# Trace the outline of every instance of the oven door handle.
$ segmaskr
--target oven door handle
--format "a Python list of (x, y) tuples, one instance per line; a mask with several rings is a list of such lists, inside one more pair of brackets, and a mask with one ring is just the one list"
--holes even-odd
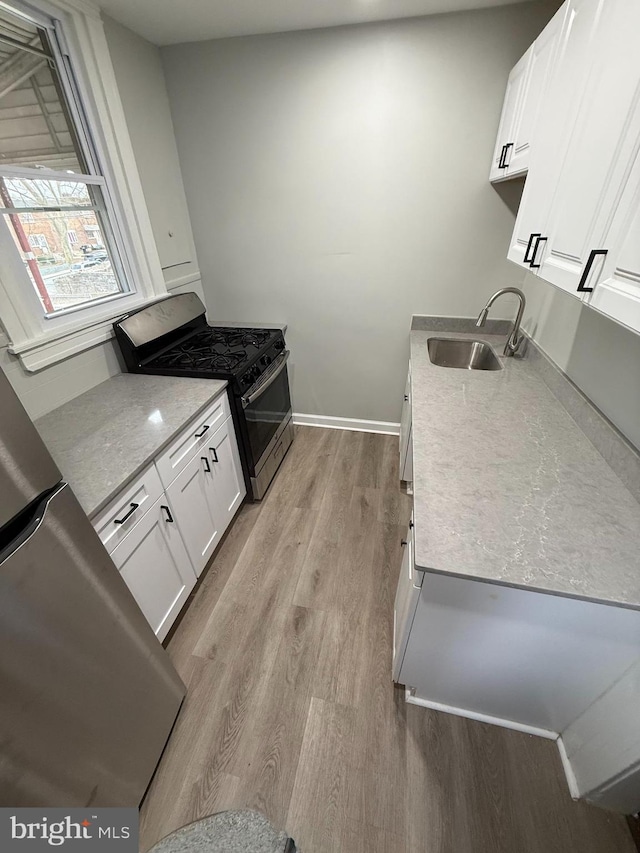
[(261, 396), (266, 391), (279, 375), (285, 367), (288, 359), (290, 355), (290, 351), (286, 350), (272, 364), (272, 370), (262, 382), (255, 390), (251, 389), (250, 393), (241, 398), (243, 408), (245, 408)]

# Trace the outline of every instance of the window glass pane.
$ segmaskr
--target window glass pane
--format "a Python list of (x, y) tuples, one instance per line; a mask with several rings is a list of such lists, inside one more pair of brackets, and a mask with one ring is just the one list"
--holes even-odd
[[(0, 9), (0, 165), (36, 167), (83, 173), (87, 170), (53, 60), (46, 31), (26, 20)], [(2, 36), (7, 37), (7, 41), (2, 41)]]
[(98, 212), (93, 210), (35, 212), (31, 214), (5, 214), (9, 220), (10, 230), (33, 285), (46, 313), (52, 313), (121, 293), (123, 289), (114, 271)]
[(81, 182), (46, 179), (29, 179), (4, 177), (0, 186), (0, 203), (1, 207), (26, 208), (77, 207), (93, 205), (90, 193), (94, 188)]

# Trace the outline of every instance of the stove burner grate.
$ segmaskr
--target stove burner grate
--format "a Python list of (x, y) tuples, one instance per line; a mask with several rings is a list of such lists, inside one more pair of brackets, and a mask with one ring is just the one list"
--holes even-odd
[(248, 359), (245, 351), (222, 353), (213, 352), (207, 347), (180, 347), (175, 348), (153, 360), (149, 366), (158, 367), (165, 366), (175, 368), (222, 371), (226, 370), (233, 371)]

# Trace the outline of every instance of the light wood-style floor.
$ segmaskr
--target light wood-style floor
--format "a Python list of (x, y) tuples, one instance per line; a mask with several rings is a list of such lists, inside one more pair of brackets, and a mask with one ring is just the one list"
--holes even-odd
[(396, 437), (310, 428), (297, 428), (296, 439), (265, 501), (242, 509), (167, 647), (188, 689), (186, 701), (142, 809), (141, 847), (144, 851), (171, 830), (210, 813), (229, 808), (255, 807), (292, 835), (304, 853), (633, 853), (634, 849), (624, 818), (570, 800), (554, 742), (404, 704), (403, 695), (391, 682), (393, 604), (410, 499), (399, 490)]

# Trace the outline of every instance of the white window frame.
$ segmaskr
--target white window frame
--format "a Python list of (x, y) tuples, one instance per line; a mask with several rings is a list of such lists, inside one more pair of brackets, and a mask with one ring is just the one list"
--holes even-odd
[[(98, 7), (87, 0), (36, 0), (32, 3), (0, 1), (0, 7), (24, 11), (42, 26), (51, 26), (51, 18), (55, 22), (57, 61), (70, 63), (84, 114), (90, 129), (92, 146), (101, 172), (109, 177), (109, 192), (104, 195), (119, 250), (127, 267), (126, 276), (132, 291), (82, 309), (45, 318), (41, 305), (33, 287), (25, 288), (26, 271), (17, 251), (4, 216), (0, 216), (0, 318), (10, 341), (9, 350), (19, 357), (26, 370), (36, 371), (113, 337), (112, 324), (115, 319), (128, 311), (168, 295), (155, 243)], [(70, 107), (79, 132), (83, 133), (83, 124), (72, 101)], [(15, 168), (14, 173), (34, 178), (34, 170)], [(89, 176), (92, 182), (104, 184), (104, 178)]]

